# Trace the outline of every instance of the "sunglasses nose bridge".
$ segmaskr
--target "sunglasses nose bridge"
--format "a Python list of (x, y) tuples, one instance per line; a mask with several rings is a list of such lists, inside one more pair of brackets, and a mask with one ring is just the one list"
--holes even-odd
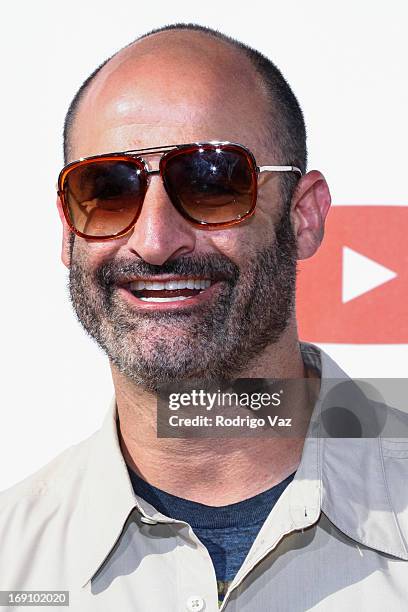
[(151, 170), (147, 168), (146, 167), (147, 186), (147, 188), (149, 188), (151, 183), (151, 178), (155, 176), (159, 176), (161, 174), (160, 171), (161, 170)]
[[(160, 160), (159, 158), (153, 165), (152, 163), (152, 159), (146, 158), (144, 157), (139, 159), (143, 164), (145, 175), (147, 179), (147, 186), (149, 186), (151, 181), (151, 177), (155, 176), (160, 175), (160, 170), (159, 166)], [(156, 153), (150, 155), (157, 157)]]
[(160, 170), (160, 162), (163, 155), (160, 153), (151, 153), (138, 158), (142, 161), (145, 171), (149, 175), (159, 174)]

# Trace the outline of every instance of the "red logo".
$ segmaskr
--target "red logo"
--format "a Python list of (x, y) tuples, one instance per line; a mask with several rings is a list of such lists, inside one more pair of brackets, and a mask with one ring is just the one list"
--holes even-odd
[(322, 245), (312, 258), (298, 262), (297, 314), (300, 338), (307, 341), (325, 343), (374, 343), (389, 344), (408, 343), (408, 207), (386, 206), (333, 206), (327, 217), (325, 235)]

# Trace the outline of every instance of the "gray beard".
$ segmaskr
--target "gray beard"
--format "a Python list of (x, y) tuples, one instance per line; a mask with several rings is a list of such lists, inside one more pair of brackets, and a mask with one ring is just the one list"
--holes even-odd
[[(246, 263), (244, 271), (226, 257), (219, 254), (182, 258), (157, 266), (142, 261), (109, 261), (92, 272), (73, 250), (69, 278), (70, 299), (78, 319), (89, 336), (94, 339), (121, 373), (135, 383), (148, 391), (157, 391), (161, 385), (187, 380), (198, 379), (205, 381), (227, 380), (237, 376), (249, 362), (269, 345), (277, 342), (287, 327), (294, 309), (296, 277), (297, 247), (287, 210), (276, 228), (276, 240)], [(121, 278), (133, 276), (149, 276), (158, 274), (171, 274), (223, 279), (223, 287), (211, 301), (186, 312), (151, 312), (138, 313), (117, 295), (115, 284)]]

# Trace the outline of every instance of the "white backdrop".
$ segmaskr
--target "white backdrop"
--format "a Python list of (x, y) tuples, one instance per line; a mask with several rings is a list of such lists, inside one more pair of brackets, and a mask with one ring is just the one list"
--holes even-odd
[[(62, 162), (62, 126), (65, 112), (73, 95), (87, 75), (108, 56), (144, 32), (168, 23), (190, 21), (214, 27), (259, 49), (278, 65), (300, 99), (308, 129), (309, 167), (323, 170), (331, 188), (334, 204), (407, 205), (405, 172), (407, 133), (406, 110), (408, 106), (406, 27), (408, 6), (405, 0), (375, 1), (279, 0), (240, 2), (227, 0), (201, 3), (156, 0), (151, 3), (132, 0), (71, 0), (67, 2), (41, 0), (9, 3), (2, 9), (1, 131), (2, 185), (1, 191), (3, 296), (1, 304), (2, 338), (2, 398), (0, 410), (0, 491), (38, 469), (64, 448), (83, 439), (99, 426), (113, 392), (106, 358), (80, 328), (70, 308), (66, 286), (67, 273), (60, 260), (61, 228), (55, 205), (55, 181)], [(352, 376), (406, 377), (408, 373), (408, 345), (321, 345)]]

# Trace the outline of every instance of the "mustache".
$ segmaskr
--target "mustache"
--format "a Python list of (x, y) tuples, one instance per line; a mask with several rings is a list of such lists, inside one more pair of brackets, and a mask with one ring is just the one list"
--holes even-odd
[(174, 260), (170, 260), (161, 265), (156, 265), (150, 264), (140, 259), (129, 261), (130, 260), (116, 261), (112, 260), (103, 264), (96, 270), (95, 275), (97, 281), (103, 288), (108, 289), (113, 285), (125, 284), (135, 277), (150, 277), (158, 275), (191, 276), (205, 277), (214, 280), (223, 280), (229, 283), (233, 286), (237, 284), (240, 274), (239, 267), (225, 256), (218, 254), (205, 254), (193, 257), (184, 256)]

